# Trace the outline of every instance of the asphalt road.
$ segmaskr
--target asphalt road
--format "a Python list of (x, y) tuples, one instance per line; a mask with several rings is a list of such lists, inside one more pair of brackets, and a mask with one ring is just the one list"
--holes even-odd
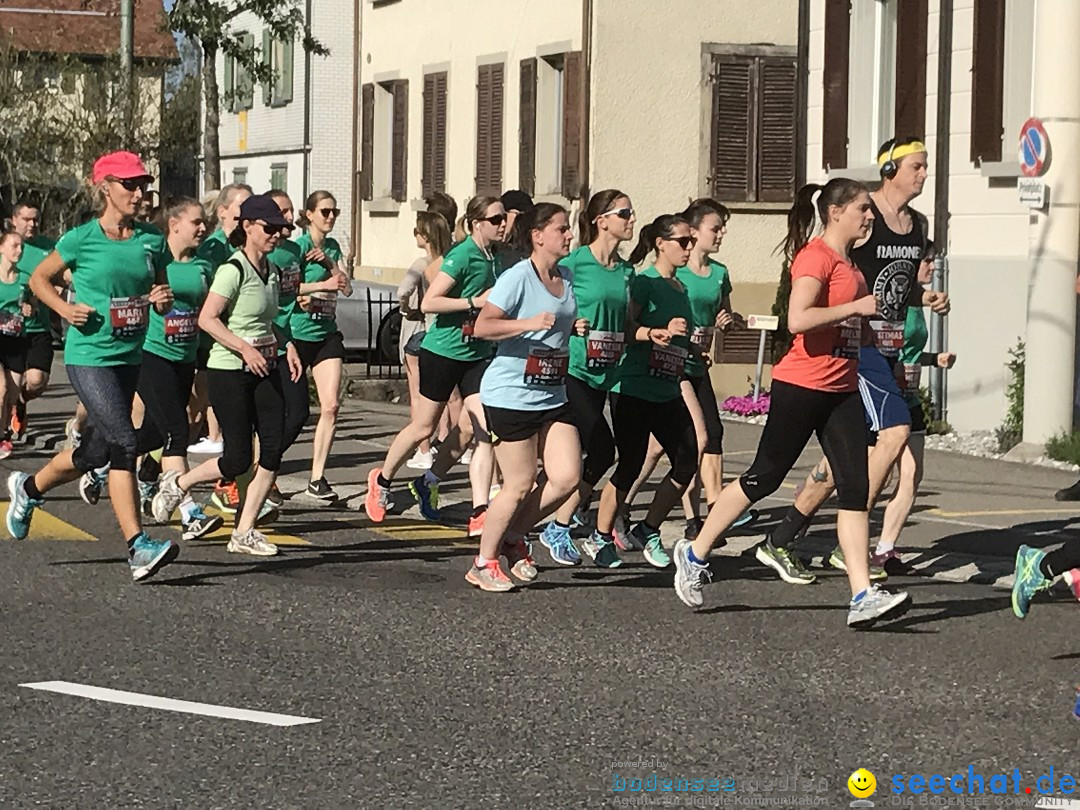
[[(1050, 545), (1069, 539), (1071, 510), (1051, 500), (1053, 490), (1072, 481), (1069, 473), (931, 454), (924, 500), (901, 545), (929, 564), (922, 575), (892, 582), (911, 591), (915, 607), (903, 620), (861, 634), (845, 629), (845, 579), (826, 571), (812, 588), (787, 587), (738, 551), (754, 541), (737, 539), (713, 564), (716, 579), (700, 612), (687, 611), (671, 590), (671, 574), (650, 568), (637, 554), (619, 571), (554, 568), (540, 550), (541, 578), (509, 596), (478, 593), (462, 580), (472, 548), (459, 529), (420, 524), (411, 510), (372, 532), (355, 499), (330, 509), (292, 496), (276, 529), (285, 552), (263, 562), (227, 555), (220, 539), (186, 544), (179, 560), (146, 585), (132, 585), (107, 502), (90, 509), (70, 486), (50, 501), (31, 541), (1, 541), (0, 806), (264, 808), (619, 806), (620, 800), (665, 797), (614, 790), (634, 778), (704, 779), (697, 806), (803, 799), (831, 807), (848, 806), (846, 779), (861, 766), (878, 777), (877, 806), (890, 806), (892, 776), (968, 773), (1021, 775), (1019, 803), (1042, 773), (1080, 777), (1073, 686), (1080, 681), (1076, 602), (1059, 594), (1038, 603), (1025, 623), (1011, 617), (1007, 589), (977, 582), (1006, 569), (1019, 541)], [(329, 479), (350, 496), (402, 421), (401, 408), (347, 406)], [(54, 681), (319, 720), (285, 727), (93, 700), (19, 686)], [(60, 430), (71, 402), (62, 389), (30, 412), (40, 444)], [(734, 424), (726, 441), (732, 473), (750, 461), (757, 429)], [(285, 492), (302, 484), (310, 431), (286, 462)], [(22, 448), (1, 467), (33, 469), (47, 456)], [(763, 525), (779, 516), (790, 487), (766, 506)], [(464, 480), (458, 472), (443, 498), (453, 502)], [(827, 543), (832, 521), (825, 519), (814, 533)], [(813, 449), (801, 461), (803, 473), (815, 461)], [(708, 791), (712, 779), (732, 790)]]

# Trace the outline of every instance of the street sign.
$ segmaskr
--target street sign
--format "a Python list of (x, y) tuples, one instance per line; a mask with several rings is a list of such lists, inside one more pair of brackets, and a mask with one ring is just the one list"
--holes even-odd
[(1028, 119), (1021, 128), (1018, 152), (1022, 173), (1027, 177), (1037, 177), (1043, 174), (1049, 151), (1049, 139), (1041, 120), (1033, 117)]
[(754, 315), (749, 315), (746, 320), (747, 329), (757, 329), (765, 331), (776, 331), (779, 327), (779, 316)]
[(1017, 178), (1017, 187), (1019, 194), (1019, 199), (1021, 204), (1025, 204), (1032, 209), (1042, 209), (1046, 207), (1046, 184), (1044, 180), (1040, 178), (1022, 177), (1024, 178)]

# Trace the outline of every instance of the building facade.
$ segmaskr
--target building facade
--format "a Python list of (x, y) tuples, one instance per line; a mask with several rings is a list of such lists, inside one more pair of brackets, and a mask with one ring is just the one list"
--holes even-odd
[(222, 183), (245, 182), (258, 193), (274, 188), (286, 190), (298, 210), (312, 191), (326, 189), (335, 195), (342, 212), (334, 235), (346, 253), (351, 251), (350, 227), (353, 208), (353, 119), (356, 26), (353, 0), (324, 0), (306, 5), (312, 35), (331, 51), (327, 57), (307, 54), (300, 42), (277, 41), (255, 15), (245, 12), (232, 21), (233, 30), (243, 33), (250, 47), (275, 69), (275, 81), (255, 87), (238, 65), (223, 55), (218, 57), (217, 75), (222, 94), (220, 141)]

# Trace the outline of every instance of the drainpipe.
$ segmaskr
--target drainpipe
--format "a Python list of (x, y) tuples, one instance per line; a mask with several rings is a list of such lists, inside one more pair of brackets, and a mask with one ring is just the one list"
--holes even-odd
[(808, 129), (807, 106), (809, 79), (810, 0), (799, 0), (798, 16), (797, 72), (796, 139), (795, 188), (800, 188), (807, 182), (806, 178)]
[[(1076, 322), (1076, 285), (1080, 230), (1080, 83), (1066, 77), (1080, 76), (1080, 52), (1074, 34), (1080, 30), (1080, 4), (1074, 0), (1041, 0), (1036, 4), (1032, 110), (1044, 123), (1050, 142), (1049, 160), (1043, 177), (1048, 189), (1049, 203), (1046, 209), (1031, 212), (1029, 231), (1030, 274), (1028, 291), (1023, 441), (1039, 450), (1051, 436), (1072, 429)], [(1018, 138), (1020, 133), (1005, 133), (1008, 138)]]
[[(940, 256), (935, 262), (931, 288), (936, 291), (947, 291), (947, 260), (949, 216), (949, 186), (950, 159), (953, 28), (953, 0), (940, 0), (939, 15), (937, 104), (935, 166), (934, 240)], [(934, 367), (930, 371), (930, 383), (934, 417), (939, 421), (947, 418), (947, 390), (944, 370)], [(929, 332), (930, 351), (936, 353), (944, 352), (947, 344), (944, 317), (931, 313)]]
[[(311, 179), (310, 174), (311, 133), (312, 83), (311, 73), (312, 65), (311, 52), (305, 49), (305, 84), (303, 168), (304, 187), (303, 196), (304, 200), (310, 192)], [(306, 0), (305, 16), (307, 28), (311, 31), (312, 21), (312, 0)]]
[(362, 35), (361, 18), (362, 0), (354, 0), (354, 32), (352, 81), (353, 85), (352, 104), (352, 137), (350, 182), (351, 206), (351, 245), (352, 265), (349, 269), (351, 275), (355, 275), (355, 269), (360, 260), (360, 251), (362, 220), (361, 213), (362, 203), (359, 192), (358, 165), (359, 134), (361, 130), (360, 111), (360, 101), (361, 87), (360, 76), (362, 61)]
[(582, 61), (582, 85), (581, 94), (583, 110), (582, 115), (582, 130), (580, 140), (580, 155), (579, 164), (581, 168), (580, 191), (582, 211), (587, 204), (591, 192), (590, 159), (591, 133), (591, 91), (594, 0), (583, 0)]

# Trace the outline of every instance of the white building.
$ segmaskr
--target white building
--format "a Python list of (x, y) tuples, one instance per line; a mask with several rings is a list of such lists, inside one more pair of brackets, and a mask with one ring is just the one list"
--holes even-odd
[(353, 190), (353, 114), (356, 23), (353, 0), (321, 0), (306, 5), (313, 36), (329, 49), (330, 56), (307, 55), (300, 42), (274, 41), (265, 25), (250, 13), (242, 13), (231, 23), (234, 30), (245, 33), (251, 46), (269, 59), (277, 74), (272, 86), (251, 87), (233, 61), (220, 55), (218, 59), (218, 78), (223, 100), (220, 131), (221, 183), (244, 182), (260, 193), (277, 187), (288, 192), (298, 210), (309, 193), (325, 188), (335, 195), (342, 212), (334, 235), (346, 252), (350, 252)]

